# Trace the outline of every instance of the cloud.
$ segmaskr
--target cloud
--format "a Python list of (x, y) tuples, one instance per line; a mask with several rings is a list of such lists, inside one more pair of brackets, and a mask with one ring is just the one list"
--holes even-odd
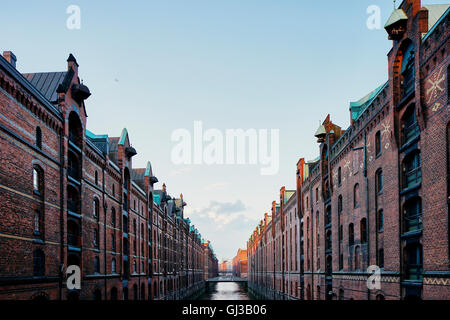
[(171, 176), (178, 176), (187, 173), (191, 172), (194, 169), (191, 167), (181, 167), (183, 168), (171, 170), (169, 174)]
[(204, 187), (204, 191), (211, 191), (224, 190), (225, 188), (225, 187), (229, 186), (229, 183), (223, 182), (219, 182), (217, 183), (213, 183), (215, 184), (208, 185)]
[(245, 205), (240, 199), (235, 202), (225, 202), (211, 201), (208, 206), (196, 209), (187, 210), (192, 217), (197, 217), (203, 220), (208, 220), (214, 223), (216, 228), (220, 229), (234, 221), (240, 217), (244, 220), (246, 218), (244, 213), (247, 209)]

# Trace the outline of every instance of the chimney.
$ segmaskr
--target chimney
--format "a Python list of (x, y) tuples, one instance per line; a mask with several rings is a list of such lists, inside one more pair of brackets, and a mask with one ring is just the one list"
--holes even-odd
[(16, 67), (16, 65), (17, 59), (13, 52), (11, 51), (5, 51), (3, 52), (3, 56), (15, 69)]

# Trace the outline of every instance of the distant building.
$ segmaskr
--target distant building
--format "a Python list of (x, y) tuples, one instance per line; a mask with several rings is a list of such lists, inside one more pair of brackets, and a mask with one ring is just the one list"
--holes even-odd
[(233, 258), (232, 265), (232, 272), (234, 276), (242, 278), (247, 278), (248, 274), (247, 265), (247, 250), (239, 249), (236, 256)]

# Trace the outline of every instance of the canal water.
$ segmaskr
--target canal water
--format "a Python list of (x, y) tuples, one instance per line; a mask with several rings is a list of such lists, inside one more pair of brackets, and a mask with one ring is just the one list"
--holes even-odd
[(253, 298), (248, 292), (243, 285), (233, 282), (219, 282), (214, 284), (210, 284), (209, 292), (200, 297), (199, 300), (253, 300)]

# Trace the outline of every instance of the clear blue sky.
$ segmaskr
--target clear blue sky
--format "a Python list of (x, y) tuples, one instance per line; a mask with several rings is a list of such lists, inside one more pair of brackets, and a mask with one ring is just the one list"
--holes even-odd
[[(12, 50), (18, 58), (18, 69), (22, 72), (65, 71), (68, 54), (73, 52), (80, 65), (80, 76), (90, 88), (93, 95), (87, 102), (88, 128), (98, 134), (119, 135), (123, 127), (127, 127), (133, 144), (139, 153), (134, 164), (143, 167), (149, 159), (159, 180), (166, 183), (170, 193), (177, 196), (182, 192), (188, 205), (187, 212), (204, 237), (211, 240), (219, 258), (232, 258), (239, 247), (244, 247), (250, 234), (264, 213), (270, 210), (271, 202), (279, 198), (279, 187), (293, 188), (298, 157), (315, 158), (319, 152), (313, 136), (320, 120), (330, 113), (333, 121), (345, 128), (349, 123), (348, 102), (357, 100), (387, 80), (387, 55), (391, 45), (384, 30), (370, 30), (366, 27), (367, 7), (374, 4), (381, 7), (382, 27), (394, 7), (391, 0), (304, 1), (296, 0), (223, 0), (97, 1), (16, 1), (4, 1), (0, 14), (3, 30), (0, 40), (0, 50)], [(205, 128), (280, 129), (280, 173), (274, 176), (261, 176), (257, 166), (202, 166), (176, 167), (171, 163), (170, 155), (173, 144), (170, 139), (173, 130), (183, 127), (191, 131), (195, 120), (203, 121)], [(73, 3), (81, 8), (81, 30), (68, 30), (66, 8)], [(422, 3), (449, 3), (437, 0)]]

